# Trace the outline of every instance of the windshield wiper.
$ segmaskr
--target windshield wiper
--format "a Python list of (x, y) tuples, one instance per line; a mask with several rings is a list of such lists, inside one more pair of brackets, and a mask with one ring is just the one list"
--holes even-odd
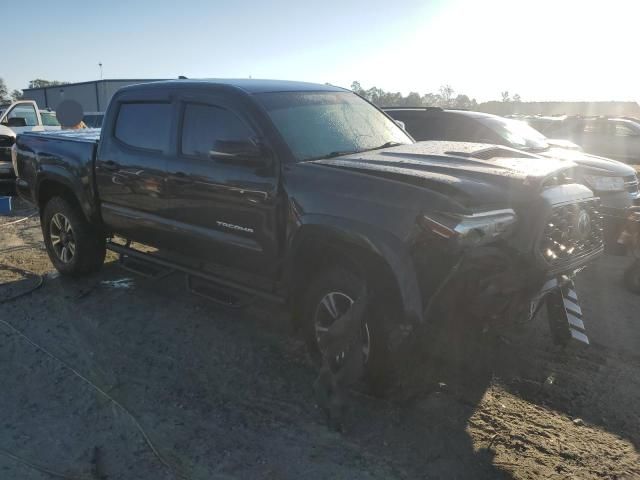
[(363, 150), (339, 151), (334, 151), (324, 155), (308, 158), (304, 161), (311, 161), (316, 160), (333, 158), (341, 156), (355, 154), (369, 151), (382, 149), (400, 145), (403, 143), (399, 142), (389, 141), (384, 144), (377, 147), (372, 148)]
[(389, 141), (377, 147), (372, 148), (367, 150), (368, 151), (376, 150), (393, 147), (398, 146), (403, 144), (404, 143), (393, 141)]
[(540, 147), (528, 147), (520, 148), (523, 150), (534, 153), (538, 152), (542, 152), (546, 151), (550, 149), (550, 145), (546, 145), (548, 146)]
[(341, 156), (359, 153), (362, 151), (354, 150), (350, 150), (352, 151), (334, 151), (324, 155), (313, 157), (311, 157), (304, 160), (307, 161), (311, 161), (316, 160), (333, 158)]

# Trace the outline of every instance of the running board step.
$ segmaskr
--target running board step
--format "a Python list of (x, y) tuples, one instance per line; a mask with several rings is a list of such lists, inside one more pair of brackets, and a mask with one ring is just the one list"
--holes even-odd
[[(141, 263), (151, 263), (159, 269), (165, 269), (170, 273), (174, 271), (180, 271), (192, 278), (187, 285), (191, 291), (227, 306), (235, 305), (242, 306), (257, 297), (278, 304), (286, 304), (286, 298), (280, 295), (247, 286), (231, 280), (206, 272), (182, 265), (164, 258), (131, 248), (130, 243), (123, 245), (108, 240), (106, 245), (108, 249), (126, 258), (128, 262), (133, 259)], [(138, 273), (140, 267), (137, 263), (131, 270)], [(209, 284), (208, 288), (201, 287), (202, 282)], [(197, 279), (194, 289), (189, 286), (194, 284), (193, 279)], [(218, 294), (211, 294), (212, 290), (217, 290)], [(229, 301), (231, 296), (235, 297), (234, 301)], [(132, 266), (132, 263), (128, 263), (127, 268)], [(144, 266), (145, 271), (149, 268)], [(220, 292), (224, 292), (223, 296)]]
[(125, 254), (120, 253), (118, 261), (118, 265), (125, 270), (152, 279), (160, 279), (176, 271), (173, 269), (161, 266), (149, 261), (141, 259), (133, 258)]
[(186, 274), (186, 279), (187, 289), (192, 293), (207, 299), (227, 308), (244, 308), (255, 300), (255, 296), (247, 295), (213, 281)]

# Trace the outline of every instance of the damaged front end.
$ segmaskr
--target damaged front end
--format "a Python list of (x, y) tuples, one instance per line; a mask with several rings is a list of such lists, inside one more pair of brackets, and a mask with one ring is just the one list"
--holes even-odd
[(488, 211), (471, 215), (428, 214), (420, 220), (421, 227), (431, 234), (427, 244), (439, 251), (445, 250), (449, 254), (439, 256), (450, 260), (440, 263), (431, 255), (418, 255), (418, 269), (433, 273), (434, 268), (440, 271), (440, 284), (428, 284), (428, 275), (423, 275), (425, 296), (425, 319), (428, 324), (438, 317), (464, 319), (464, 329), (478, 327), (499, 330), (533, 319), (542, 307), (546, 306), (551, 332), (555, 343), (565, 344), (572, 339), (588, 344), (582, 313), (573, 283), (574, 275), (603, 252), (603, 225), (598, 201), (589, 190), (582, 186), (571, 184), (549, 187), (517, 208)]

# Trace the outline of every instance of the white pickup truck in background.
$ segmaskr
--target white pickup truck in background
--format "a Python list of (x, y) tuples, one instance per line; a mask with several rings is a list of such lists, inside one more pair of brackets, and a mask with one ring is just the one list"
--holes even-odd
[(46, 111), (42, 112), (38, 109), (36, 102), (31, 100), (22, 100), (4, 105), (0, 105), (0, 195), (13, 192), (15, 180), (11, 159), (11, 148), (15, 142), (16, 134), (32, 131), (57, 130), (61, 128), (55, 117), (55, 113)]

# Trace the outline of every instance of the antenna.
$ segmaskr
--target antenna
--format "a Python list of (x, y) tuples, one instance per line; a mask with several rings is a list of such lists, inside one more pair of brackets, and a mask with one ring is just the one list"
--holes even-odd
[(102, 62), (99, 62), (98, 64), (100, 71), (100, 80), (104, 79), (103, 78), (103, 66)]

